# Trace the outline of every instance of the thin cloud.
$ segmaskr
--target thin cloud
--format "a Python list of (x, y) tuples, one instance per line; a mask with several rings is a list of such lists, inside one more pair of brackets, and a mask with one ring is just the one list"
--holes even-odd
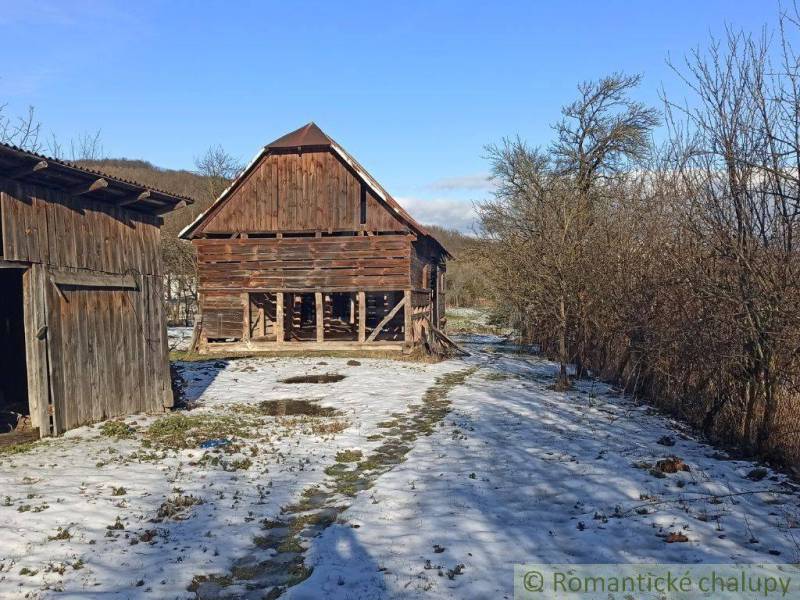
[(430, 183), (427, 188), (434, 191), (444, 192), (463, 191), (490, 191), (494, 189), (495, 185), (489, 174), (488, 173), (443, 178)]
[(446, 199), (442, 198), (428, 199), (412, 197), (399, 197), (398, 201), (416, 220), (424, 224), (435, 225), (460, 231), (464, 233), (472, 233), (476, 223), (477, 215), (472, 202), (466, 200)]

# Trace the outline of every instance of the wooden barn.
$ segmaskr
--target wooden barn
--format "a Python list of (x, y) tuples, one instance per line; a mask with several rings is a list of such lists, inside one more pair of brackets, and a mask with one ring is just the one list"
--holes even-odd
[(161, 215), (191, 200), (9, 146), (0, 144), (0, 290), (0, 432), (7, 432), (0, 443), (32, 434), (55, 435), (82, 424), (143, 411), (159, 411), (172, 404), (166, 333), (162, 297), (162, 271), (160, 253)]
[(351, 349), (403, 350), (421, 342), (441, 326), (444, 317), (447, 250), (418, 223), (342, 147), (311, 123), (265, 146), (218, 200), (180, 235), (193, 241), (198, 255), (200, 318), (198, 339), (200, 350)]

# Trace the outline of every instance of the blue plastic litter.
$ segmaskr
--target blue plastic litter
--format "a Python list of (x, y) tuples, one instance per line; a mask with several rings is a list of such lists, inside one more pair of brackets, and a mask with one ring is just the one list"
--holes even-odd
[(200, 447), (204, 449), (215, 448), (225, 446), (231, 443), (230, 439), (212, 439), (201, 443)]

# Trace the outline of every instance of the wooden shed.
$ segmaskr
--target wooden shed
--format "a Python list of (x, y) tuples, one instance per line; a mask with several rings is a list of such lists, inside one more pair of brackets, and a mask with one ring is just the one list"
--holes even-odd
[(193, 241), (198, 255), (200, 318), (198, 339), (201, 351), (228, 350), (321, 349), (404, 349), (419, 343), (430, 329), (440, 328), (444, 317), (447, 250), (399, 205), (353, 157), (311, 122), (265, 146), (218, 200), (180, 235)]
[(160, 254), (161, 215), (191, 200), (0, 143), (0, 338), (0, 427), (6, 432), (15, 427), (8, 416), (24, 414), (40, 436), (55, 435), (82, 424), (143, 411), (159, 411), (172, 404), (166, 333), (162, 297), (162, 270)]

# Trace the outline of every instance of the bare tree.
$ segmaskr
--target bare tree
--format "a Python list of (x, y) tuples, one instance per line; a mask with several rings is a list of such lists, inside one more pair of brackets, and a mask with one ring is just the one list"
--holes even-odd
[(206, 177), (208, 189), (208, 198), (213, 201), (223, 192), (242, 169), (241, 163), (231, 155), (225, 151), (221, 145), (215, 145), (208, 148), (205, 154), (195, 159), (195, 165), (198, 173)]
[(41, 151), (42, 145), (39, 139), (41, 131), (41, 125), (36, 117), (34, 108), (31, 105), (25, 115), (14, 118), (5, 115), (8, 106), (4, 104), (0, 106), (0, 142), (15, 145), (21, 148), (35, 152)]

